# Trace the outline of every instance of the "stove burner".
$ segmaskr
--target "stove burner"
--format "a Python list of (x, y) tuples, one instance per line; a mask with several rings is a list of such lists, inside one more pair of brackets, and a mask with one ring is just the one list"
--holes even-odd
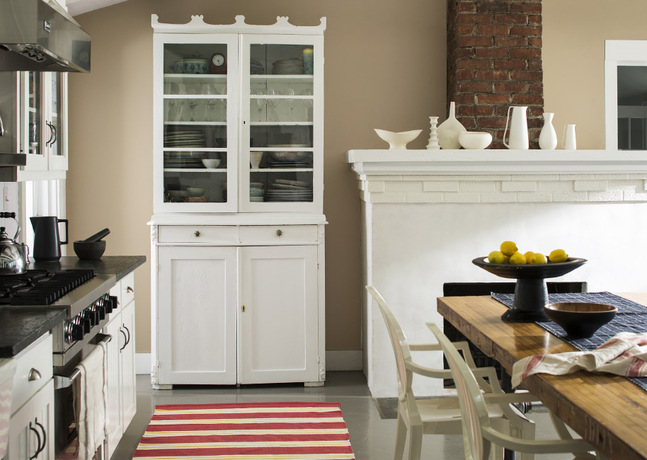
[(9, 305), (50, 305), (77, 287), (94, 277), (94, 271), (90, 269), (71, 269), (50, 273), (45, 270), (30, 270), (22, 274), (0, 277), (0, 304)]

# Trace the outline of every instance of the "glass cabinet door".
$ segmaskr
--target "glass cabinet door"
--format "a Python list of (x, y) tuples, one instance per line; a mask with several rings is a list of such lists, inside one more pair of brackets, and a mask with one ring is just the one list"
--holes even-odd
[(25, 101), (26, 109), (24, 113), (25, 120), (24, 125), (26, 142), (25, 143), (27, 155), (28, 153), (27, 166), (30, 169), (43, 170), (47, 169), (47, 145), (53, 137), (53, 132), (46, 123), (45, 116), (43, 112), (44, 88), (43, 81), (39, 72), (28, 72), (25, 74), (26, 82), (25, 86), (26, 96)]
[(191, 207), (204, 208), (207, 203), (225, 205), (229, 203), (235, 205), (236, 196), (233, 179), (237, 171), (235, 150), (236, 142), (229, 120), (234, 112), (232, 78), (234, 74), (232, 55), (237, 48), (227, 41), (220, 43), (164, 43), (163, 48), (163, 80), (162, 84), (163, 114), (162, 150), (163, 160), (163, 204), (181, 203), (183, 208)]
[(249, 42), (244, 45), (245, 54), (242, 69), (250, 69), (243, 83), (243, 98), (244, 118), (249, 121), (248, 127), (244, 132), (242, 150), (244, 160), (241, 167), (245, 173), (241, 173), (241, 208), (259, 211), (273, 211), (279, 208), (294, 210), (300, 206), (307, 205), (304, 209), (311, 207), (314, 201), (317, 161), (316, 100), (318, 88), (315, 84), (316, 69), (313, 65), (316, 51), (314, 44), (299, 42), (271, 43)]

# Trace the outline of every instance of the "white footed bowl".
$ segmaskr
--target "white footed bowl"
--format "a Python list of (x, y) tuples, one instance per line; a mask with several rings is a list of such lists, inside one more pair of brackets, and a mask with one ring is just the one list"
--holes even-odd
[(406, 145), (418, 137), (422, 131), (421, 129), (417, 130), (413, 130), (404, 132), (393, 132), (380, 129), (374, 129), (380, 138), (385, 141), (389, 144), (389, 149), (406, 149)]
[(466, 149), (485, 149), (491, 144), (492, 140), (492, 134), (485, 132), (471, 132), (468, 131), (459, 133), (458, 140), (461, 146)]

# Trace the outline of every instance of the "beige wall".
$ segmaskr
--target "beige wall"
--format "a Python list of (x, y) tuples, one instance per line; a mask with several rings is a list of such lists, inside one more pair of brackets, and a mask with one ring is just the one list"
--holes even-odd
[[(423, 128), (423, 133), (410, 147), (425, 148), (429, 115), (445, 116), (445, 0), (326, 0), (241, 0), (237, 2), (205, 0), (132, 0), (84, 15), (77, 18), (93, 39), (92, 72), (88, 75), (70, 75), (70, 170), (68, 176), (68, 212), (72, 240), (109, 226), (108, 254), (143, 254), (150, 258), (149, 231), (146, 224), (152, 213), (152, 32), (149, 15), (156, 12), (163, 22), (188, 22), (191, 14), (203, 14), (209, 23), (232, 23), (235, 15), (243, 14), (249, 23), (272, 24), (278, 15), (287, 16), (297, 25), (315, 25), (325, 15), (329, 23), (325, 36), (325, 211), (328, 221), (326, 244), (326, 325), (328, 350), (355, 350), (361, 348), (361, 315), (360, 205), (356, 188), (356, 180), (345, 160), (345, 151), (354, 148), (380, 148), (386, 146), (371, 130), (377, 127), (395, 131)], [(565, 123), (577, 123), (579, 148), (604, 148), (603, 53), (604, 39), (647, 39), (647, 30), (642, 23), (647, 15), (647, 4), (641, 0), (544, 0), (544, 77), (546, 110), (555, 112), (555, 125), (559, 133)], [(137, 270), (137, 352), (150, 351), (150, 263)]]
[[(130, 0), (125, 3), (79, 16), (77, 20), (92, 36), (92, 72), (84, 75), (70, 75), (70, 168), (67, 188), (71, 238), (76, 239), (105, 227), (111, 228), (106, 254), (144, 254), (150, 259), (149, 228), (145, 225), (152, 213), (152, 44), (151, 13), (158, 14), (162, 22), (188, 22), (193, 14), (203, 14), (208, 23), (232, 23), (236, 15), (243, 14), (251, 24), (272, 24), (278, 16), (288, 16), (295, 25), (317, 25), (321, 16), (326, 16), (328, 26), (325, 35), (325, 184), (324, 211), (329, 222), (326, 232), (326, 346), (328, 350), (356, 350), (361, 348), (360, 283), (360, 208), (355, 177), (345, 159), (345, 151), (354, 148), (378, 148), (385, 145), (372, 130), (377, 127), (397, 131), (428, 127), (428, 116), (445, 112), (445, 0), (362, 1), (332, 0), (243, 0), (234, 2), (206, 0)], [(149, 262), (136, 271), (137, 298), (137, 351), (142, 353), (150, 351), (150, 266)], [(411, 147), (424, 148), (428, 134), (424, 133)]]

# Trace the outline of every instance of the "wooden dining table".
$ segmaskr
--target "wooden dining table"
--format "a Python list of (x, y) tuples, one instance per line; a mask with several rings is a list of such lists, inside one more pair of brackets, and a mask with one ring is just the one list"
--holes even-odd
[[(647, 392), (624, 377), (598, 373), (580, 371), (569, 375), (559, 376), (544, 374), (535, 374), (523, 381), (522, 386), (535, 395), (552, 411), (579, 434), (611, 459), (647, 459)], [(441, 297), (437, 299), (437, 309), (440, 314), (488, 356), (496, 360), (511, 376), (513, 364), (520, 359), (531, 355), (577, 351), (574, 347), (534, 323), (515, 323), (503, 322), (500, 317), (508, 308), (490, 296), (468, 296), (464, 297)], [(633, 294), (617, 294), (647, 306), (647, 293)]]

